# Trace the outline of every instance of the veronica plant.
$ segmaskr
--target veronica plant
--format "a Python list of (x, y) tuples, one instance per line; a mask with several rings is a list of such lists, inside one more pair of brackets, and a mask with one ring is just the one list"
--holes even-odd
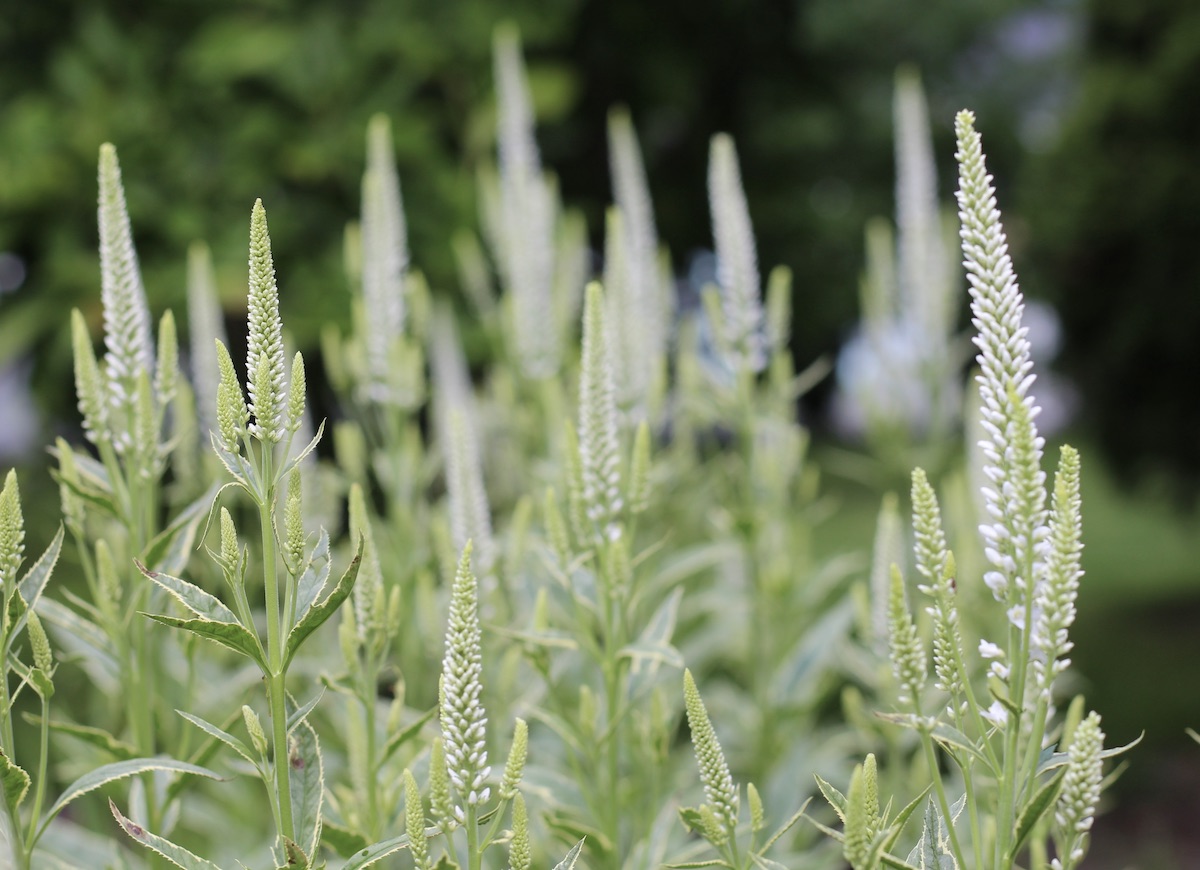
[[(968, 645), (957, 602), (959, 576), (946, 540), (936, 496), (922, 469), (914, 471), (912, 496), (916, 562), (933, 627), (933, 686), (928, 682), (928, 655), (910, 612), (900, 568), (893, 566), (888, 610), (891, 657), (902, 711), (886, 717), (917, 732), (933, 788), (920, 840), (904, 860), (892, 851), (913, 805), (892, 822), (878, 815), (878, 799), (855, 787), (845, 797), (822, 780), (822, 789), (845, 823), (843, 832), (836, 833), (852, 866), (1012, 868), (1016, 865), (1070, 869), (1083, 858), (1102, 783), (1103, 735), (1096, 713), (1054, 726), (1055, 680), (1069, 666), (1070, 629), (1082, 570), (1078, 453), (1064, 446), (1050, 497), (1041, 465), (1043, 442), (1037, 431), (1030, 346), (1021, 319), (1023, 307), (973, 114), (963, 111), (956, 118), (960, 186), (958, 194), (962, 247), (970, 288), (978, 354), (987, 484), (983, 491), (989, 521), (980, 527), (989, 567), (981, 578), (1005, 613), (1005, 636)], [(961, 778), (943, 775), (943, 758)], [(1046, 840), (1056, 843), (1053, 859)]]
[[(156, 350), (115, 148), (109, 143), (100, 148), (98, 216), (105, 354), (97, 361), (84, 316), (77, 310), (71, 315), (76, 387), (85, 434), (100, 458), (57, 441), (58, 473), (66, 526), (76, 546), (90, 600), (75, 598), (72, 608), (47, 598), (38, 606), (60, 645), (79, 658), (91, 678), (123, 701), (123, 721), (94, 723), (85, 728), (69, 721), (55, 722), (53, 728), (75, 734), (93, 734), (90, 743), (120, 761), (176, 748), (171, 729), (159, 728), (158, 717), (170, 717), (176, 703), (188, 704), (189, 683), (179, 687), (164, 679), (164, 639), (150, 635), (146, 622), (136, 615), (157, 597), (134, 568), (135, 559), (152, 568), (175, 572), (182, 570), (215, 488), (188, 505), (172, 510), (161, 482), (184, 420), (193, 419), (191, 395), (178, 372), (177, 341), (173, 316), (168, 311), (160, 322)], [(146, 789), (148, 819), (157, 824), (166, 812), (166, 797), (158, 788)], [(192, 474), (199, 490), (205, 488), (205, 475)]]
[[(234, 750), (251, 764), (264, 782), (276, 827), (274, 854), (277, 864), (315, 865), (321, 830), (324, 783), (316, 734), (305, 720), (317, 700), (299, 707), (287, 696), (287, 670), (302, 644), (350, 594), (359, 570), (363, 543), (340, 580), (330, 584), (327, 535), (310, 543), (303, 524), (299, 463), (316, 445), (320, 432), (297, 454), (291, 452), (291, 440), (300, 428), (305, 402), (304, 360), (295, 355), (287, 383), (277, 286), (265, 210), (260, 199), (252, 210), (250, 237), (246, 394), (225, 345), (218, 343), (219, 387), (216, 431), (211, 434), (212, 447), (233, 480), (226, 487), (235, 486), (248, 496), (258, 512), (266, 638), (260, 637), (247, 589), (248, 554), (239, 541), (232, 515), (222, 507), (220, 518), (221, 545), (218, 560), (229, 591), (231, 606), (185, 579), (142, 567), (146, 577), (180, 603), (188, 615), (148, 614), (152, 620), (215, 642), (253, 661), (263, 673), (270, 718), (269, 736), (250, 707), (243, 713), (251, 744), (196, 716), (184, 714), (190, 723)], [(213, 866), (126, 819), (114, 806), (113, 813), (129, 835), (172, 862), (184, 857), (194, 866)]]

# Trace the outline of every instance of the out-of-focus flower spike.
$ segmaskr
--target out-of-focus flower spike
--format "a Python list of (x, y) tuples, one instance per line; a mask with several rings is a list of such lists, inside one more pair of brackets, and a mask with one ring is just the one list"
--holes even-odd
[(404, 803), (405, 819), (405, 830), (409, 840), (409, 850), (415, 870), (432, 870), (427, 839), (425, 832), (425, 818), (423, 805), (419, 789), (413, 774), (406, 768), (403, 775), (405, 799)]
[(126, 407), (133, 402), (137, 371), (153, 372), (155, 358), (151, 318), (135, 249), (116, 150), (112, 144), (106, 143), (100, 146), (98, 177), (99, 188), (98, 221), (106, 350), (105, 363), (113, 404)]
[(363, 553), (358, 579), (352, 593), (352, 599), (358, 643), (366, 642), (368, 630), (380, 627), (374, 605), (376, 597), (383, 584), (382, 572), (363, 489), (360, 484), (354, 483), (351, 487), (348, 500), (349, 528), (351, 540), (363, 540)]
[(514, 798), (512, 813), (512, 828), (513, 832), (509, 850), (509, 870), (529, 870), (532, 866), (532, 854), (528, 826), (528, 815), (524, 797), (518, 792)]
[(498, 793), (500, 800), (512, 800), (517, 794), (517, 788), (522, 777), (526, 762), (528, 747), (528, 725), (523, 719), (517, 718), (510, 752), (506, 762)]
[(889, 599), (889, 628), (891, 659), (895, 676), (900, 688), (900, 701), (912, 705), (919, 713), (921, 696), (927, 677), (927, 662), (926, 655), (907, 603), (903, 578), (899, 568), (893, 565), (891, 572), (891, 591)]
[(617, 522), (622, 506), (617, 416), (613, 383), (613, 369), (603, 292), (598, 283), (592, 283), (587, 290), (583, 323), (582, 353), (579, 398), (579, 448), (584, 502), (593, 543), (620, 536), (620, 527)]
[(876, 650), (885, 654), (888, 647), (889, 621), (889, 604), (891, 593), (891, 566), (905, 563), (904, 539), (897, 498), (894, 493), (888, 493), (883, 498), (877, 520), (869, 579), (871, 630)]
[(538, 379), (551, 376), (559, 368), (561, 349), (560, 335), (554, 324), (555, 305), (551, 295), (554, 279), (554, 196), (541, 171), (540, 159), (534, 136), (534, 116), (519, 40), (515, 28), (503, 25), (496, 30), (494, 41), (494, 61), (499, 121), (498, 139), (499, 179), (498, 215), (493, 228), (501, 273), (509, 297), (512, 334), (520, 367), (526, 377)]
[(444, 444), (446, 453), (447, 492), (452, 535), (455, 548), (461, 550), (469, 540), (475, 542), (475, 550), (478, 554), (476, 561), (481, 574), (488, 575), (494, 566), (495, 548), (492, 536), (490, 512), (481, 467), (478, 438), (467, 416), (465, 406), (449, 409), (444, 418), (445, 427)]
[(718, 134), (712, 138), (709, 169), (709, 195), (724, 323), (723, 343), (735, 370), (761, 371), (765, 366), (761, 285), (754, 236), (742, 184), (735, 147), (732, 138), (726, 134)]
[(1049, 526), (1049, 548), (1045, 582), (1039, 587), (1033, 641), (1043, 655), (1033, 660), (1039, 688), (1047, 702), (1051, 701), (1051, 691), (1055, 677), (1066, 668), (1070, 660), (1065, 657), (1073, 647), (1067, 633), (1076, 616), (1075, 603), (1082, 574), (1081, 561), (1082, 544), (1080, 484), (1080, 465), (1078, 451), (1065, 445), (1061, 452), (1059, 468), (1056, 476)]
[(72, 338), (76, 387), (79, 409), (83, 419), (83, 426), (87, 438), (95, 444), (111, 442), (105, 380), (95, 356), (86, 322), (77, 308), (72, 313)]
[(207, 245), (196, 241), (188, 249), (187, 293), (191, 371), (201, 432), (206, 435), (217, 428), (216, 410), (218, 405), (219, 370), (215, 346), (217, 341), (227, 342), (210, 251)]
[(158, 350), (154, 381), (154, 391), (159, 408), (165, 408), (174, 398), (177, 387), (179, 369), (178, 360), (178, 340), (174, 314), (168, 310), (160, 320), (158, 339)]
[(217, 359), (219, 374), (216, 411), (217, 435), (223, 449), (230, 453), (237, 454), (240, 449), (241, 438), (246, 431), (249, 418), (249, 411), (231, 358), (224, 344), (218, 339), (214, 344)]

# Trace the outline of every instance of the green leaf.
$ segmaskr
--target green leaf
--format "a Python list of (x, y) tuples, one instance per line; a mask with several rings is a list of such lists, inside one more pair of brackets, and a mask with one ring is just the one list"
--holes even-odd
[(118, 695), (121, 689), (121, 668), (111, 641), (102, 628), (52, 598), (43, 598), (38, 605), (39, 615), (55, 629), (54, 636), (60, 649), (76, 657), (88, 675), (108, 695)]
[(23, 601), (25, 607), (16, 619), (10, 621), (9, 639), (14, 638), (25, 625), (28, 619), (28, 609), (36, 607), (59, 557), (64, 535), (64, 527), (60, 525), (57, 533), (42, 555), (18, 583), (19, 598)]
[(316, 856), (321, 834), (321, 814), (324, 788), (323, 765), (316, 733), (309, 723), (301, 721), (296, 727), (289, 745), (288, 761), (290, 768), (289, 784), (296, 832), (300, 847), (307, 856)]
[(256, 754), (244, 741), (213, 724), (199, 717), (180, 710), (174, 711), (186, 720), (202, 730), (206, 733), (230, 747), (257, 769), (261, 762), (256, 758)]
[[(128, 760), (138, 756), (138, 751), (136, 747), (117, 738), (108, 732), (100, 728), (62, 721), (51, 720), (46, 724), (50, 730), (60, 733), (67, 734), (104, 751), (119, 760)], [(24, 713), (25, 720), (34, 726), (40, 726), (43, 717)]]
[(0, 786), (3, 790), (4, 798), (8, 811), (10, 819), (19, 818), (18, 809), (25, 796), (31, 781), (29, 774), (0, 750)]
[[(50, 473), (56, 482), (67, 487), (74, 494), (105, 514), (118, 519), (122, 519), (120, 509), (110, 489), (97, 486), (89, 486), (80, 481), (72, 481), (63, 479), (56, 469)], [(81, 460), (80, 454), (76, 453), (75, 460), (78, 466)]]
[(554, 868), (554, 870), (572, 870), (576, 865), (585, 841), (581, 839)]
[(294, 703), (289, 697), (289, 711), (286, 728), (288, 735), (302, 722), (303, 722), (323, 697), (324, 691), (324, 687), (311, 700), (301, 707), (293, 709), (295, 707)]
[(364, 836), (342, 825), (325, 818), (322, 824), (322, 843), (343, 858), (349, 858), (355, 853), (369, 848), (367, 840)]
[(1064, 772), (1050, 779), (1039, 788), (1020, 810), (1015, 830), (1015, 837), (1011, 854), (1014, 861), (1017, 854), (1038, 823), (1055, 802)]
[(285, 647), (282, 667), (286, 670), (291, 660), (304, 640), (330, 617), (350, 594), (356, 580), (363, 553), (364, 539), (360, 536), (356, 553), (336, 586), (324, 599), (309, 606), (289, 633)]
[(151, 540), (142, 553), (140, 561), (154, 570), (170, 573), (182, 570), (195, 541), (201, 521), (206, 518), (220, 488), (219, 484), (213, 484), (206, 492), (181, 511), (170, 524)]
[(808, 798), (801, 807), (782, 825), (772, 835), (763, 845), (758, 851), (760, 855), (764, 854), (805, 815), (805, 812), (812, 798)]
[(844, 825), (845, 819), (845, 814), (847, 801), (845, 795), (818, 774), (813, 774), (820, 790), (827, 801), (835, 811)]
[(734, 867), (728, 862), (718, 858), (713, 858), (708, 860), (678, 863), (670, 863), (663, 865), (667, 868), (671, 868), (671, 870), (684, 870), (684, 868), (699, 868), (719, 866), (722, 867)]
[(361, 870), (374, 864), (381, 859), (407, 847), (409, 842), (408, 835), (401, 836), (373, 844), (364, 848), (358, 852), (343, 865), (341, 870)]
[(400, 747), (419, 734), (422, 729), (438, 712), (438, 708), (434, 707), (425, 712), (415, 721), (408, 726), (393, 734), (389, 737), (383, 750), (381, 762), (386, 762)]
[(111, 812), (122, 829), (132, 838), (184, 870), (222, 870), (218, 866), (165, 839), (151, 833), (127, 818), (118, 810), (114, 802), (110, 799), (109, 804)]
[(239, 624), (232, 624), (204, 619), (186, 619), (160, 614), (143, 613), (142, 615), (165, 625), (185, 630), (226, 647), (246, 656), (259, 664), (264, 673), (269, 673), (269, 668), (258, 638)]
[(323, 435), (325, 422), (323, 419), (318, 426), (317, 432), (304, 448), (297, 452), (281, 469), (279, 473), (279, 480), (284, 479), (291, 470), (299, 465), (315, 448)]
[(826, 665), (837, 657), (841, 648), (840, 642), (845, 638), (853, 622), (854, 611), (852, 603), (848, 598), (824, 615), (813, 625), (802, 632), (801, 639), (780, 665), (772, 679), (771, 688), (773, 698), (778, 706), (794, 706), (797, 699), (816, 698), (815, 683), (827, 673)]
[(228, 624), (240, 624), (232, 611), (221, 601), (188, 581), (165, 573), (150, 571), (140, 562), (135, 560), (138, 569), (148, 578), (164, 589), (189, 610), (201, 619)]
[(888, 831), (883, 841), (884, 850), (890, 850), (898, 839), (909, 819), (924, 800), (932, 788), (932, 784), (926, 786), (921, 793), (906, 805), (889, 825)]
[(73, 800), (108, 783), (151, 771), (167, 771), (202, 776), (216, 780), (222, 780), (221, 776), (210, 769), (167, 758), (139, 758), (107, 764), (93, 770), (79, 778), (69, 785), (45, 814), (38, 831), (39, 837), (49, 823)]
[(319, 537), (306, 566), (297, 583), (296, 594), (296, 612), (303, 614), (311, 606), (326, 583), (331, 569), (329, 533), (322, 528)]

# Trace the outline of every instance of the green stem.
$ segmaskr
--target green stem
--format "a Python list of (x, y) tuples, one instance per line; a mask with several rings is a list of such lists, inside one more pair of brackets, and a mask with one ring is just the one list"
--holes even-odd
[[(15, 747), (11, 719), (11, 709), (12, 703), (8, 686), (8, 675), (6, 667), (0, 683), (0, 740), (4, 753), (10, 760), (15, 758)], [(3, 801), (7, 817), (10, 846), (14, 860), (14, 866), (20, 870), (30, 870), (29, 856), (26, 852), (24, 833), (21, 826), (19, 813), (10, 807), (8, 801)], [(8, 652), (5, 648), (4, 655), (6, 660)]]
[(282, 641), (277, 559), (272, 515), (274, 510), (275, 492), (272, 444), (264, 441), (261, 445), (261, 477), (263, 500), (259, 507), (267, 623), (269, 679), (267, 684), (272, 725), (272, 742), (274, 777), (280, 812), (280, 835), (294, 841), (295, 835), (290, 792), (290, 775), (287, 740), (287, 724), (285, 678)]
[(49, 699), (41, 696), (40, 748), (38, 770), (33, 801), (31, 808), (30, 824), (26, 860), (31, 863), (32, 855), (37, 839), (37, 828), (45, 795), (45, 785), (47, 778), (49, 738)]
[(954, 824), (949, 804), (935, 754), (932, 738), (927, 730), (921, 729), (921, 740), (926, 760), (928, 764), (938, 800), (950, 841), (952, 851), (959, 867), (966, 867), (965, 860)]
[(464, 825), (466, 829), (468, 870), (482, 870), (482, 855), (479, 848), (479, 837), (477, 813), (477, 806), (471, 805), (466, 808)]

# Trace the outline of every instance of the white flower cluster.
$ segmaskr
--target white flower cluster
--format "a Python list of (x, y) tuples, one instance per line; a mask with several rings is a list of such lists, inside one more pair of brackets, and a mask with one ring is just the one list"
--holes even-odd
[[(462, 554), (453, 584), (449, 611), (441, 689), (440, 718), (445, 745), (447, 771), (460, 799), (469, 807), (488, 801), (491, 789), (483, 785), (492, 771), (487, 762), (486, 735), (486, 714), (481, 701), (482, 683), (481, 629), (478, 614), (478, 585), (470, 564), (471, 547), (469, 543)], [(453, 810), (461, 823), (466, 816), (460, 803)]]

